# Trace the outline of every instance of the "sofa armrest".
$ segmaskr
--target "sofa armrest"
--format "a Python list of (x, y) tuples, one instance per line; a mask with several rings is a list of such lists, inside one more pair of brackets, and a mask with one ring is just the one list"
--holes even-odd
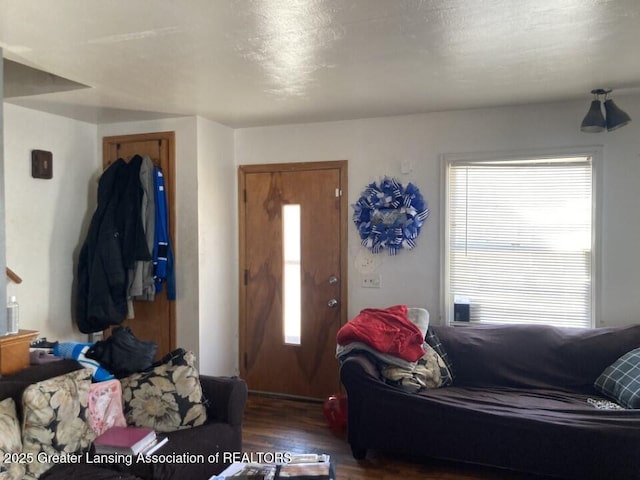
[(359, 384), (361, 381), (378, 383), (383, 386), (387, 386), (380, 376), (379, 371), (373, 359), (365, 353), (359, 353), (351, 355), (344, 360), (340, 367), (340, 375), (342, 383), (348, 388), (352, 384)]
[(362, 370), (369, 376), (379, 379), (379, 372), (372, 357), (364, 353), (352, 355), (344, 360), (343, 364), (348, 364), (352, 362), (357, 363)]
[(224, 377), (200, 375), (200, 380), (205, 398), (209, 401), (207, 412), (209, 418), (236, 426), (241, 425), (248, 394), (248, 390), (245, 381), (237, 377)]

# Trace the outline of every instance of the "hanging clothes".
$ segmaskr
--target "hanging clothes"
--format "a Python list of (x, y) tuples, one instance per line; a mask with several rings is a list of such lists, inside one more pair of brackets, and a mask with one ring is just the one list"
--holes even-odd
[[(143, 156), (140, 170), (140, 181), (142, 189), (141, 210), (141, 217), (144, 230), (147, 247), (149, 252), (153, 252), (155, 233), (155, 198), (154, 175), (154, 166), (150, 156)], [(154, 268), (152, 258), (148, 260), (140, 260), (135, 263), (134, 267), (130, 272), (129, 294), (130, 302), (132, 299), (139, 300), (153, 301), (155, 296)], [(130, 313), (134, 308), (130, 307)]]
[(101, 176), (98, 187), (98, 204), (91, 221), (87, 237), (80, 251), (77, 274), (78, 287), (76, 320), (81, 333), (93, 333), (103, 330), (111, 325), (121, 324), (127, 313), (128, 276), (127, 272), (137, 260), (149, 260), (151, 256), (146, 243), (140, 212), (142, 193), (139, 179), (142, 157), (136, 156), (128, 163), (121, 158), (108, 167)]
[(168, 209), (167, 205), (164, 178), (162, 171), (159, 167), (154, 167), (155, 200), (156, 211), (155, 226), (155, 239), (153, 251), (154, 273), (156, 293), (160, 293), (163, 288), (163, 284), (167, 284), (167, 298), (174, 301), (176, 297), (175, 275), (174, 268), (174, 262), (168, 227)]
[(150, 250), (147, 246), (144, 228), (142, 221), (141, 210), (143, 191), (140, 180), (140, 172), (142, 164), (142, 157), (136, 154), (129, 162), (125, 162), (125, 167), (118, 182), (120, 189), (118, 193), (118, 225), (121, 230), (123, 261), (126, 269), (131, 269), (138, 260), (151, 260)]

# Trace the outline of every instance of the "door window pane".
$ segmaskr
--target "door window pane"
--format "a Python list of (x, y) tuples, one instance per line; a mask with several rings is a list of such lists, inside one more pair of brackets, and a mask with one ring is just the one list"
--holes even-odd
[(283, 247), (284, 269), (284, 340), (286, 344), (301, 345), (301, 237), (300, 228), (301, 209), (299, 204), (283, 205)]

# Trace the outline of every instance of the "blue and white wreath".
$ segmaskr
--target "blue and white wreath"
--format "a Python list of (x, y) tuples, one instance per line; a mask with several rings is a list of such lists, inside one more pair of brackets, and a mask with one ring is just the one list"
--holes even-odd
[(368, 185), (362, 193), (356, 204), (352, 205), (354, 209), (353, 221), (358, 229), (362, 245), (376, 254), (387, 248), (390, 255), (394, 255), (401, 249), (413, 249), (421, 228), (429, 215), (429, 211), (422, 195), (417, 187), (411, 183), (404, 187), (396, 179), (385, 177), (379, 184), (375, 182)]

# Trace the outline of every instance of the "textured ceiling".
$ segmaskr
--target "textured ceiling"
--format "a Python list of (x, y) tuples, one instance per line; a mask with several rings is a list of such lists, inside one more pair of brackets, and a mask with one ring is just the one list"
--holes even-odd
[(588, 103), (592, 87), (609, 87), (620, 95), (640, 88), (640, 0), (133, 0), (0, 0), (0, 41), (5, 57), (92, 88), (9, 98), (10, 102), (94, 122), (120, 121), (170, 115), (199, 115), (234, 127), (356, 118), (585, 98)]

